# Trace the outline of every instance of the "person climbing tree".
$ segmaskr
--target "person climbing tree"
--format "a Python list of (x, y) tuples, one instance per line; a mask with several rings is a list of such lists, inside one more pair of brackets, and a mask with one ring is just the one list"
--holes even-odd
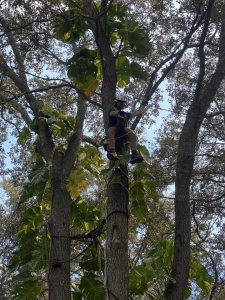
[(125, 100), (116, 99), (114, 102), (114, 107), (109, 112), (109, 127), (107, 132), (108, 150), (107, 155), (108, 159), (116, 161), (117, 160), (116, 145), (116, 139), (117, 131), (121, 129), (121, 123), (123, 124), (122, 126), (123, 136), (128, 140), (130, 144), (130, 148), (132, 152), (130, 162), (131, 164), (143, 162), (143, 158), (137, 150), (137, 143), (138, 139), (135, 133), (132, 129), (128, 128), (128, 121), (132, 118), (142, 114), (147, 111), (147, 107), (142, 107), (138, 110), (133, 112), (127, 112), (123, 111), (127, 104)]

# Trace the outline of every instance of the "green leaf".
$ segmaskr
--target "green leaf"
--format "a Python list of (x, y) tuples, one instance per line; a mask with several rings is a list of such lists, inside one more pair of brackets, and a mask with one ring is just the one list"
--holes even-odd
[(22, 226), (18, 233), (18, 236), (20, 240), (25, 240), (26, 242), (26, 239), (36, 237), (36, 235), (39, 230), (42, 226), (43, 222), (43, 215), (40, 207), (38, 206), (35, 206), (31, 207), (26, 210), (24, 215), (22, 219)]
[(31, 170), (29, 174), (28, 175), (29, 182), (24, 183), (23, 188), (23, 190), (20, 198), (19, 205), (20, 205), (26, 201), (30, 198), (34, 196), (37, 196), (40, 201), (42, 200), (42, 196), (45, 191), (45, 187), (48, 181), (49, 177), (49, 171), (47, 166), (44, 160), (40, 155), (37, 155), (33, 158), (34, 160), (31, 166)]
[[(82, 259), (79, 263), (80, 267), (86, 270), (87, 271), (96, 271), (100, 272), (100, 271), (104, 270), (104, 257), (99, 257), (100, 254), (97, 250), (96, 252), (96, 248), (92, 247), (88, 249), (83, 256)], [(100, 268), (101, 266), (101, 270)]]
[(70, 175), (67, 181), (67, 185), (66, 185), (69, 192), (72, 197), (78, 197), (81, 193), (83, 191), (88, 187), (90, 180), (87, 175), (84, 169), (77, 167), (73, 167), (70, 173)]
[(79, 291), (74, 291), (76, 292), (72, 292), (72, 299), (75, 300), (82, 300), (83, 298), (83, 296), (81, 292)]
[(141, 27), (140, 28), (134, 20), (131, 24), (131, 21), (129, 24), (131, 29), (132, 28), (133, 28), (133, 31), (132, 29), (128, 32), (128, 39), (131, 49), (132, 49), (131, 54), (132, 55), (138, 57), (145, 57), (148, 55), (151, 48), (151, 44), (149, 40), (149, 38), (145, 32)]
[(130, 160), (130, 156), (129, 154), (126, 154), (122, 155), (118, 155), (118, 161), (115, 162), (116, 167), (118, 164), (118, 166), (124, 164), (122, 165), (127, 165)]
[(69, 137), (74, 127), (75, 123), (75, 118), (71, 116), (67, 116), (53, 109), (46, 106), (43, 106), (42, 109), (42, 116), (39, 118), (46, 122), (52, 130), (53, 133), (57, 136), (65, 138), (65, 137)]
[(94, 228), (99, 224), (99, 220), (101, 219), (101, 213), (96, 207), (94, 204), (89, 204), (84, 201), (81, 197), (79, 197), (71, 203), (71, 225), (75, 227), (80, 228), (79, 227), (86, 231), (90, 230)]
[(148, 215), (148, 208), (145, 199), (145, 191), (144, 186), (142, 181), (133, 181), (130, 187), (129, 192), (130, 198), (132, 199), (131, 208), (131, 212), (141, 223), (145, 223), (147, 219)]
[(105, 289), (103, 283), (98, 279), (100, 278), (96, 276), (92, 273), (87, 273), (82, 277), (81, 282), (79, 287), (83, 295), (85, 295), (86, 299), (89, 300), (104, 300), (105, 298)]
[(44, 288), (44, 282), (38, 279), (31, 276), (32, 277), (25, 279), (27, 280), (22, 281), (18, 284), (16, 286), (13, 291), (12, 300), (26, 300), (37, 299), (39, 295), (40, 295)]
[(151, 182), (153, 181), (147, 180), (145, 180), (144, 179), (143, 184), (148, 196), (156, 202), (159, 202), (160, 197), (159, 196), (158, 192), (156, 190), (155, 185)]
[(202, 291), (205, 296), (208, 296), (210, 293), (212, 286), (212, 278), (208, 273), (207, 269), (206, 268), (197, 258), (192, 255), (191, 257), (190, 274), (190, 278), (195, 280), (196, 283)]
[(83, 49), (80, 51), (72, 57), (70, 61), (70, 65), (68, 69), (68, 75), (80, 91), (84, 93), (86, 96), (90, 96), (93, 94), (97, 87), (98, 83), (97, 77), (98, 71), (98, 66), (96, 66), (95, 62), (97, 59), (97, 51), (88, 49)]
[(129, 289), (131, 293), (138, 295), (142, 295), (147, 291), (148, 287), (148, 283), (154, 278), (155, 274), (154, 269), (148, 264), (144, 263), (140, 265), (133, 268), (130, 273), (129, 278)]
[(110, 8), (109, 13), (108, 11), (108, 16), (110, 20), (114, 19), (115, 17), (121, 21), (124, 21), (127, 16), (128, 16), (127, 11), (128, 13), (127, 6), (120, 3), (116, 3), (118, 4), (113, 4)]
[(125, 86), (129, 81), (131, 76), (131, 72), (130, 63), (126, 56), (121, 56), (120, 58), (119, 56), (116, 62), (116, 68), (118, 80), (118, 86), (121, 87)]
[(75, 43), (73, 42), (79, 41), (79, 40), (85, 33), (88, 29), (88, 24), (85, 20), (80, 14), (80, 12), (78, 8), (72, 8), (74, 9), (70, 9), (57, 18), (55, 23), (54, 26), (54, 36), (58, 39), (64, 42)]
[(190, 298), (188, 297), (190, 297), (192, 292), (192, 288), (190, 280), (189, 280), (185, 290), (184, 297), (185, 300), (188, 299)]
[(151, 165), (151, 161), (150, 154), (147, 148), (145, 147), (147, 146), (141, 145), (139, 143), (138, 148), (138, 149), (144, 158), (145, 163), (149, 164), (150, 165)]
[(31, 136), (30, 129), (29, 131), (28, 127), (23, 127), (23, 128), (20, 132), (17, 140), (18, 144), (23, 145)]
[(174, 245), (172, 240), (161, 240), (157, 246), (151, 250), (150, 250), (148, 254), (148, 259), (149, 257), (151, 261), (153, 261), (156, 268), (160, 268), (164, 270), (164, 268), (171, 268), (172, 264), (173, 257), (173, 253)]
[(146, 202), (143, 200), (134, 200), (136, 201), (132, 201), (131, 210), (132, 214), (142, 223), (146, 223), (148, 216), (148, 211)]
[(131, 62), (130, 66), (132, 77), (135, 78), (142, 80), (147, 80), (148, 76), (148, 74), (139, 64), (135, 62)]
[(111, 168), (109, 169), (103, 169), (100, 174), (102, 175), (104, 179), (108, 180), (112, 174), (112, 170), (114, 169)]
[(142, 181), (135, 181), (137, 180), (133, 181), (131, 185), (129, 190), (129, 194), (132, 200), (137, 200), (135, 201), (144, 200), (145, 193), (144, 186)]

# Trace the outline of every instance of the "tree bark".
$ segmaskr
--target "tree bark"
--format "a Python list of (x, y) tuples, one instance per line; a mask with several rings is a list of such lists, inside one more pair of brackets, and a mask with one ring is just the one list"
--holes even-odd
[(66, 181), (74, 164), (76, 156), (79, 150), (81, 140), (86, 109), (86, 103), (84, 98), (80, 94), (78, 101), (78, 107), (74, 132), (69, 140), (67, 149), (64, 155), (55, 150), (52, 160), (52, 186), (53, 190), (51, 218), (50, 219), (49, 226), (51, 238), (51, 243), (49, 257), (49, 272), (48, 276), (49, 292), (49, 300), (71, 300), (70, 271), (70, 258), (71, 250), (70, 227), (70, 218), (71, 198), (66, 187)]
[[(196, 95), (187, 113), (186, 120), (183, 127), (179, 141), (175, 185), (175, 235), (174, 258), (172, 268), (171, 277), (175, 280), (169, 282), (165, 291), (165, 298), (168, 300), (180, 300), (184, 299), (184, 295), (188, 280), (189, 272), (190, 250), (191, 227), (190, 204), (190, 200), (189, 191), (193, 168), (194, 162), (194, 156), (199, 132), (201, 125), (221, 83), (225, 76), (225, 7), (223, 4), (222, 13), (222, 21), (220, 39), (220, 52), (217, 67), (214, 73), (209, 81), (202, 85), (203, 80), (201, 80), (201, 86), (197, 86)], [(200, 67), (200, 75), (203, 74)]]
[(56, 153), (53, 158), (52, 181), (53, 190), (51, 218), (49, 223), (49, 227), (51, 236), (51, 243), (49, 257), (49, 271), (48, 275), (49, 295), (49, 300), (71, 300), (70, 275), (70, 226), (69, 222), (70, 218), (70, 213), (71, 199), (65, 185), (65, 181), (62, 176), (63, 162), (63, 158), (60, 154)]
[[(35, 97), (33, 92), (29, 88), (29, 83), (26, 76), (26, 69), (24, 63), (24, 55), (21, 49), (17, 44), (17, 40), (13, 35), (13, 30), (12, 32), (5, 19), (1, 15), (0, 23), (4, 28), (16, 62), (16, 68), (8, 63), (7, 57), (4, 57), (4, 52), (0, 53), (0, 68), (5, 77), (9, 77), (27, 101), (23, 105), (10, 100), (8, 104), (15, 108), (21, 115), (25, 122), (29, 125), (34, 121), (35, 125), (30, 127), (38, 136), (38, 142), (35, 149), (43, 156), (47, 163), (52, 163), (51, 174), (51, 181), (53, 194), (52, 199), (52, 207), (51, 216), (49, 222), (49, 229), (51, 237), (51, 241), (49, 257), (49, 271), (48, 275), (49, 297), (50, 300), (71, 300), (70, 271), (70, 212), (71, 198), (66, 187), (66, 181), (74, 164), (80, 145), (86, 109), (86, 99), (79, 95), (77, 107), (78, 107), (75, 125), (73, 132), (68, 142), (68, 146), (64, 154), (61, 154), (56, 148), (49, 124), (43, 119), (43, 115), (41, 111), (41, 102)], [(34, 117), (32, 120), (31, 108)], [(7, 100), (3, 96), (3, 101)], [(29, 105), (29, 110), (26, 109)]]
[[(109, 300), (128, 300), (128, 213), (128, 187), (127, 166), (121, 166), (113, 170), (111, 178), (109, 178), (107, 209), (107, 219), (106, 223), (107, 227), (106, 244), (106, 248), (105, 252), (106, 256), (105, 278), (107, 298)], [(90, 16), (95, 18), (95, 20), (90, 19), (89, 22), (91, 26), (100, 55), (102, 66), (103, 78), (101, 91), (103, 112), (103, 118), (105, 129), (106, 131), (108, 128), (108, 113), (112, 105), (115, 98), (117, 80), (116, 67), (116, 58), (112, 51), (107, 33), (107, 15), (104, 13), (111, 4), (106, 0), (102, 0), (101, 3), (100, 18), (91, 7), (92, 1), (90, 0), (86, 0), (84, 3), (84, 12)]]
[(128, 174), (126, 166), (121, 166), (113, 171), (110, 179), (109, 180), (107, 209), (107, 229), (106, 252), (106, 278), (107, 300), (128, 300), (128, 226)]

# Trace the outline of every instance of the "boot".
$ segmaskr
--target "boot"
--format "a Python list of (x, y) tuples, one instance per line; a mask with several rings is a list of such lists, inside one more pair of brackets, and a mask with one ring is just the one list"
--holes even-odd
[(140, 163), (143, 161), (143, 158), (141, 154), (137, 152), (139, 151), (136, 150), (132, 150), (132, 153), (130, 161), (131, 164)]
[(109, 160), (116, 161), (118, 160), (117, 153), (116, 154), (115, 149), (110, 149), (107, 154), (107, 157)]

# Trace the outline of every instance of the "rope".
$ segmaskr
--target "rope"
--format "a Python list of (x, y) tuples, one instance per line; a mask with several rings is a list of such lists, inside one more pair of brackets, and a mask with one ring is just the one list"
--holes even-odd
[(121, 210), (116, 210), (112, 212), (105, 218), (107, 219), (112, 215), (116, 213), (119, 213), (124, 214), (128, 219), (129, 217), (128, 213), (125, 212)]

